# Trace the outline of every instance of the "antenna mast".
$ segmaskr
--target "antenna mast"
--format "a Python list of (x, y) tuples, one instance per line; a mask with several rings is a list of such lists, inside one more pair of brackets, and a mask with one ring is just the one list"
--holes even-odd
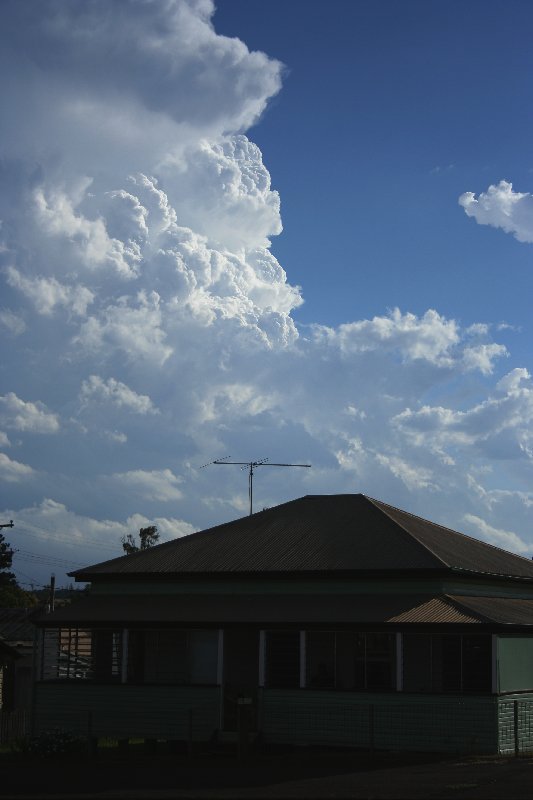
[(252, 515), (253, 511), (253, 484), (254, 470), (261, 466), (274, 467), (296, 467), (311, 468), (310, 464), (275, 463), (269, 462), (268, 457), (257, 461), (243, 462), (236, 462), (228, 460), (230, 456), (222, 459), (217, 459), (202, 466), (202, 468), (212, 465), (239, 465), (243, 470), (246, 466), (248, 469), (248, 482), (249, 504), (250, 509), (249, 514)]

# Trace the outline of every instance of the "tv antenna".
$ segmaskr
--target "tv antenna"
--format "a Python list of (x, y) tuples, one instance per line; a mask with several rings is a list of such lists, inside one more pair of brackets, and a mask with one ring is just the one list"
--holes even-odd
[(224, 458), (215, 460), (206, 464), (202, 465), (202, 468), (212, 465), (239, 465), (243, 471), (246, 466), (248, 469), (248, 482), (249, 504), (250, 509), (249, 514), (252, 515), (253, 511), (253, 483), (254, 471), (259, 467), (265, 466), (270, 467), (297, 467), (310, 468), (311, 464), (276, 463), (270, 462), (268, 457), (257, 461), (243, 462), (230, 461), (230, 456)]

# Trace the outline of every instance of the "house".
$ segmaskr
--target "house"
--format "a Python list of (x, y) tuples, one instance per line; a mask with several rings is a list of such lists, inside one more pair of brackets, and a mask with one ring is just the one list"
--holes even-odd
[(72, 572), (74, 579), (92, 583), (92, 591), (81, 601), (42, 617), (39, 662), (34, 694), (36, 730), (56, 726), (100, 736), (206, 740), (245, 723), (269, 742), (460, 752), (510, 753), (531, 747), (533, 712), (533, 562), (359, 494), (306, 497), (142, 551)]
[(29, 710), (31, 704), (32, 674), (35, 628), (32, 619), (35, 609), (19, 608), (0, 608), (0, 710), (7, 711)]
[(32, 693), (32, 680), (35, 628), (32, 621), (33, 609), (19, 608), (0, 608), (0, 744), (4, 744), (14, 739), (20, 739), (28, 732)]

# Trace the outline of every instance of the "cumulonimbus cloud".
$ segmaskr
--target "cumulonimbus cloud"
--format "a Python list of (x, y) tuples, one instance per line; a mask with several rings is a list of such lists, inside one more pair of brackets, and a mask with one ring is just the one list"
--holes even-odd
[[(433, 308), (417, 315), (401, 308), (334, 326), (298, 326), (294, 316), (304, 297), (270, 249), (271, 238), (281, 233), (280, 199), (260, 150), (246, 135), (281, 86), (282, 64), (215, 32), (212, 0), (12, 0), (5, 0), (0, 9), (0, 80), (1, 118), (0, 267), (4, 392), (0, 407), (3, 435), (0, 469), (11, 485), (1, 501), (7, 519), (16, 516), (30, 536), (42, 534), (47, 546), (85, 563), (121, 552), (119, 537), (153, 523), (169, 538), (247, 512), (246, 475), (235, 468), (200, 470), (200, 465), (229, 453), (238, 461), (269, 456), (280, 461), (310, 461), (312, 470), (261, 470), (255, 488), (261, 508), (299, 494), (362, 490), (453, 526), (470, 513), (497, 531), (526, 530), (530, 495), (506, 494), (489, 487), (484, 469), (492, 469), (490, 486), (518, 473), (526, 485), (533, 465), (533, 443), (529, 434), (533, 403), (529, 374), (522, 368), (501, 370), (509, 354), (486, 321), (467, 326)], [(527, 242), (529, 199), (503, 184), (485, 197), (464, 196), (464, 210), (489, 225), (503, 222)]]

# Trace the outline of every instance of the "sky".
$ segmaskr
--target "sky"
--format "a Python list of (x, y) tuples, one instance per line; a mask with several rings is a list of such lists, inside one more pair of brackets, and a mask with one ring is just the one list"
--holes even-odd
[(15, 549), (13, 568), (22, 585), (68, 584), (67, 571), (121, 555), (121, 537), (155, 523), (164, 541), (243, 516), (248, 512), (246, 469), (203, 465), (218, 459), (311, 463), (312, 469), (258, 468), (253, 482), (255, 511), (308, 494), (361, 492), (526, 557), (533, 556), (533, 385), (531, 299), (533, 278), (532, 7), (528, 2), (380, 0), (217, 0), (81, 0), (4, 0), (0, 5), (0, 342), (0, 522), (15, 521), (5, 535)]

